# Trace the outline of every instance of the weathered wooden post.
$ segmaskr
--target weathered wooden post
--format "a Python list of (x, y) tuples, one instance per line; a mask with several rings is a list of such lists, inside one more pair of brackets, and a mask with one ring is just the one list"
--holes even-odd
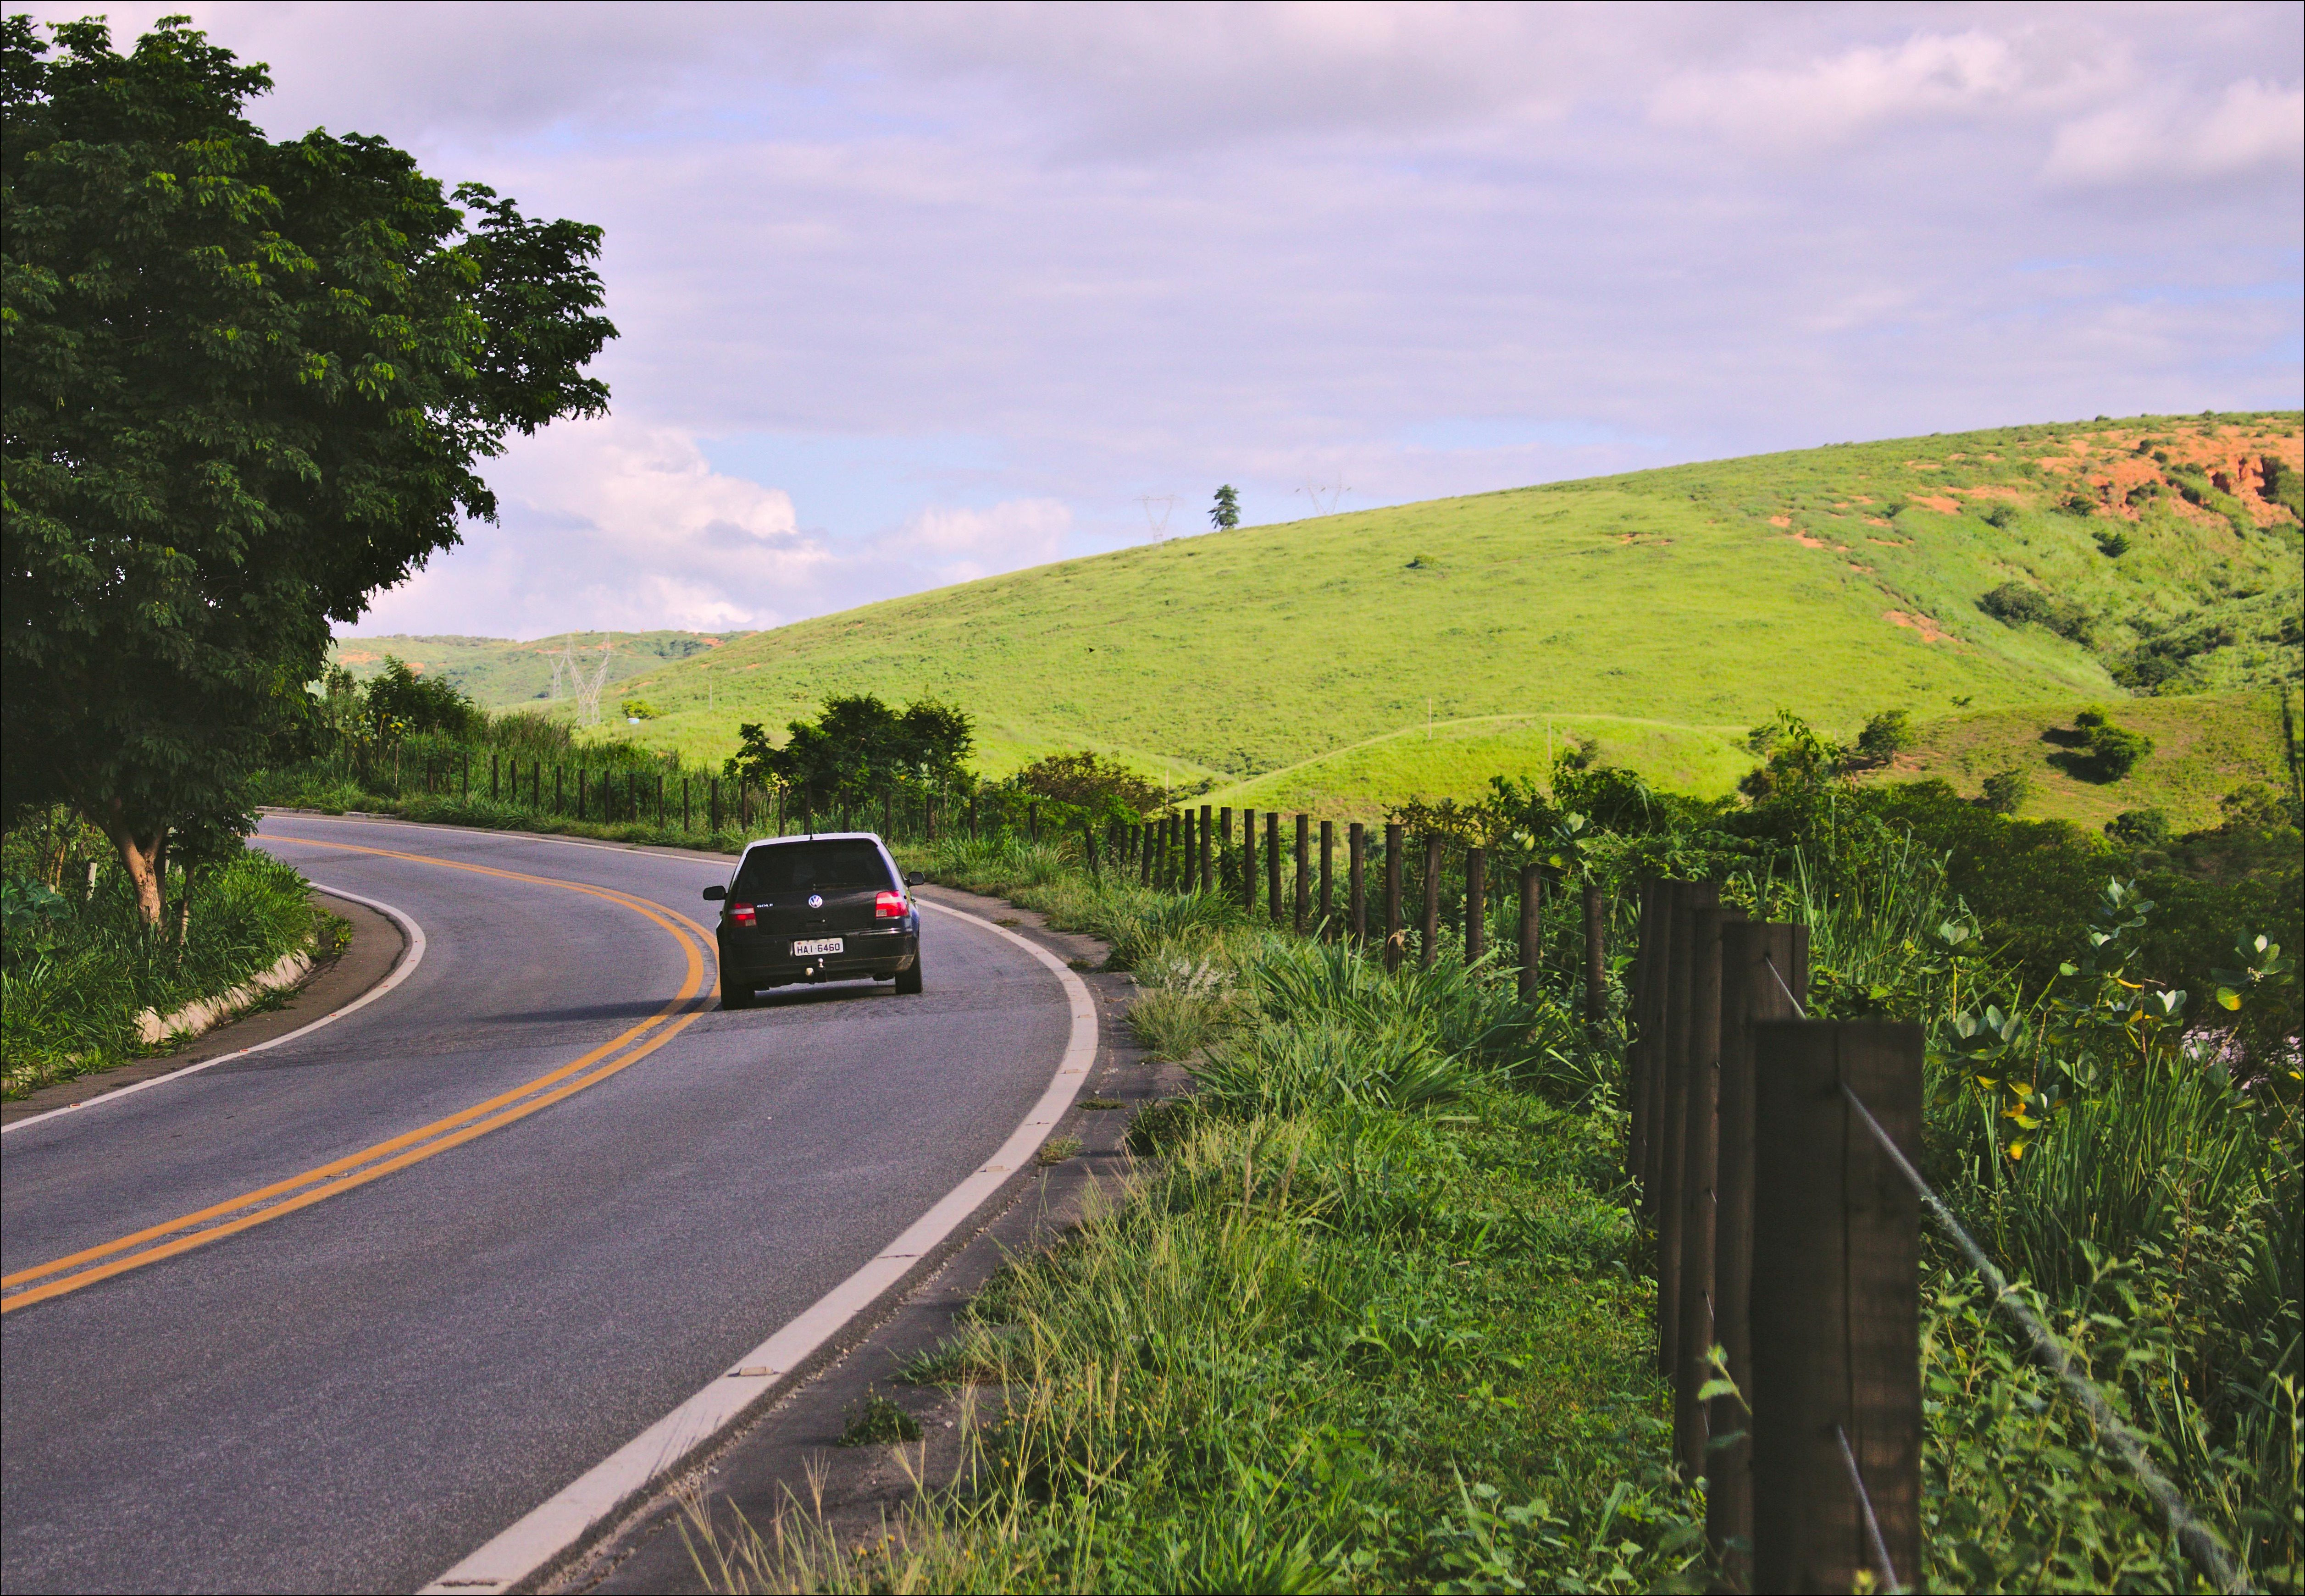
[(1402, 827), (1394, 821), (1385, 823), (1385, 966), (1388, 972), (1397, 971), (1401, 961), (1404, 937), (1401, 870), (1400, 867), (1403, 839)]
[(1199, 891), (1205, 896), (1214, 891), (1213, 853), (1210, 830), (1212, 811), (1209, 805), (1202, 805), (1199, 810), (1198, 876)]
[(577, 768), (575, 786), (577, 802), (576, 808), (576, 818), (580, 820), (586, 819), (588, 783), (586, 769), (581, 766)]
[(489, 798), (493, 802), (498, 799), (498, 754), (492, 751), (489, 760)]
[(1241, 880), (1243, 910), (1253, 917), (1256, 907), (1257, 868), (1255, 810), (1244, 807), (1242, 813)]
[[(1756, 1166), (1751, 1293), (1754, 1589), (1787, 1592), (1849, 1591), (1863, 1569), (1885, 1583), (1911, 1586), (1920, 1574), (1918, 1489), (1922, 1422), (1918, 1364), (1918, 1198), (1851, 1103), (1860, 1103), (1909, 1161), (1919, 1157), (1923, 1040), (1918, 1025), (1876, 1021), (1776, 1021), (1754, 1023), (1755, 1143), (1772, 1154)], [(1879, 1571), (1865, 1517), (1867, 1502), (1891, 1569)]]
[(1466, 861), (1465, 947), (1464, 958), (1468, 965), (1481, 957), (1485, 950), (1485, 871), (1487, 853), (1484, 848), (1476, 846), (1467, 848)]
[(1299, 811), (1295, 817), (1294, 856), (1295, 872), (1292, 926), (1296, 934), (1302, 936), (1306, 931), (1310, 908), (1309, 821), (1307, 814)]
[(1441, 879), (1443, 862), (1443, 840), (1439, 834), (1429, 834), (1425, 839), (1422, 908), (1420, 925), (1421, 944), (1419, 960), (1420, 967), (1432, 967), (1437, 960)]
[(1599, 882), (1588, 875), (1582, 887), (1585, 1017), (1589, 1035), (1597, 1047), (1604, 1032), (1608, 1006), (1605, 941), (1606, 904), (1603, 890)]
[(1753, 1389), (1749, 1307), (1753, 1238), (1753, 1193), (1756, 1163), (1752, 1025), (1758, 1021), (1799, 1018), (1807, 985), (1807, 929), (1801, 925), (1731, 921), (1722, 927), (1721, 1059), (1715, 1182), (1714, 1332), (1729, 1377), (1745, 1396), (1716, 1396), (1709, 1406), (1708, 1431), (1715, 1437), (1743, 1436), (1711, 1451), (1706, 1470), (1706, 1531), (1725, 1586), (1737, 1592), (1750, 1590), (1752, 1529), (1751, 1427), (1743, 1405)]
[(1319, 915), (1324, 938), (1336, 939), (1339, 929), (1334, 914), (1332, 863), (1333, 860), (1334, 826), (1332, 821), (1325, 819), (1320, 822)]
[(1154, 871), (1155, 849), (1153, 845), (1153, 830), (1152, 823), (1148, 822), (1138, 827), (1135, 843), (1139, 856), (1138, 864), (1141, 886), (1149, 889), (1154, 886)]
[(1522, 868), (1519, 877), (1518, 951), (1519, 962), (1518, 995), (1525, 1003), (1534, 1001), (1539, 993), (1542, 944), (1542, 909), (1543, 866), (1533, 862)]
[(1716, 906), (1699, 908), (1692, 917), (1691, 972), (1681, 1200), (1678, 1345), (1681, 1354), (1673, 1378), (1675, 1449), (1686, 1481), (1706, 1473), (1708, 1429), (1706, 1406), (1697, 1395), (1706, 1379), (1706, 1354), (1716, 1341), (1714, 1312), (1718, 1089), (1722, 1001), (1722, 941), (1724, 924), (1744, 918), (1739, 911)]
[(1099, 874), (1096, 837), (1093, 821), (1084, 818), (1083, 824), (1084, 854), (1088, 873), (1093, 878)]
[(691, 780), (684, 773), (680, 781), (682, 829), (685, 834), (692, 828)]
[(1690, 1096), (1692, 995), (1696, 972), (1695, 919), (1698, 910), (1718, 904), (1718, 887), (1707, 881), (1681, 884), (1672, 914), (1671, 960), (1667, 972), (1663, 1099), (1661, 1144), (1656, 1158), (1659, 1188), (1654, 1206), (1657, 1231), (1659, 1372), (1671, 1380), (1680, 1365), (1680, 1298), (1684, 1190)]
[(1281, 878), (1282, 863), (1279, 811), (1265, 812), (1265, 837), (1267, 890), (1267, 905), (1271, 921), (1277, 927), (1283, 923), (1284, 914)]
[(664, 827), (666, 811), (664, 777), (660, 772), (654, 776), (656, 822), (660, 830)]
[(1028, 841), (1033, 844), (1038, 843), (1038, 805), (1036, 802), (1027, 803)]
[(1364, 822), (1350, 822), (1348, 832), (1348, 909), (1351, 938), (1356, 947), (1365, 947), (1367, 940), (1367, 920), (1365, 889), (1365, 857), (1366, 836)]
[(709, 777), (709, 816), (711, 832), (716, 837), (721, 828), (721, 811), (719, 777)]
[(470, 751), (463, 751), (460, 762), (460, 785), (459, 793), (460, 800), (469, 801), (470, 794), (472, 760)]

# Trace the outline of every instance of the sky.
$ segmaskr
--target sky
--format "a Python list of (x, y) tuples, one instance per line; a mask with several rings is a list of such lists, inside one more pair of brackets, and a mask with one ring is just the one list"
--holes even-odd
[[(356, 631), (535, 637), (573, 629), (760, 628), (990, 573), (1205, 530), (1215, 487), (1234, 483), (1251, 523), (1722, 456), (2019, 422), (2305, 405), (2305, 8), (2295, 4), (841, 6), (189, 4), (106, 7), (122, 47), (160, 14), (188, 11), (217, 43), (270, 66), (276, 87), (251, 114), (276, 139), (319, 126), (390, 138), (443, 182), (481, 181), (540, 213), (604, 226), (612, 415), (517, 439), (489, 473), (502, 514), (378, 601)], [(97, 8), (35, 5), (42, 21)]]

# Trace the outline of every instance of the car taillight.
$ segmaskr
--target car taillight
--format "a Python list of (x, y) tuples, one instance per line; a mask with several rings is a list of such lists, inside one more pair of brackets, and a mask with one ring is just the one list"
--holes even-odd
[(728, 912), (730, 918), (737, 926), (753, 927), (756, 925), (755, 907), (748, 904), (731, 904)]
[(898, 892), (883, 890), (878, 894), (875, 902), (875, 919), (902, 918), (909, 913), (909, 906), (904, 896)]

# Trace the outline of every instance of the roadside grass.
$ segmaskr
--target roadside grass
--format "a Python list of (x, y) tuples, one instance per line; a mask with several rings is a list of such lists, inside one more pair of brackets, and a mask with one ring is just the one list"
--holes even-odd
[[(907, 1373), (961, 1395), (963, 1462), (951, 1481), (929, 1481), (872, 1544), (842, 1547), (804, 1507), (762, 1525), (685, 1528), (707, 1583), (719, 1590), (1701, 1590), (1703, 1496), (1671, 1473), (1663, 1386), (1654, 1375), (1647, 1239), (1627, 1213), (1612, 1047), (1588, 1049), (1564, 1007), (1522, 1004), (1502, 975), (1450, 965), (1387, 979), (1344, 950), (1289, 939), (1193, 898), (1154, 904), (1134, 885), (1066, 873), (1055, 850), (951, 848), (940, 878), (1030, 903), (1059, 924), (1128, 938), (1124, 963), (1169, 1012), (1152, 1027), (1185, 1057), (1196, 1091), (1139, 1112), (1128, 1141), (1150, 1163), (1101, 1198), (1063, 1245), (1004, 1266), (948, 1339)], [(2011, 1167), (1955, 1072), (1934, 1072), (1925, 1142), (1931, 1173), (2105, 1389), (2258, 1585), (2282, 1592), (2305, 1584), (2296, 1299), (2298, 1120), (2204, 1071), (2118, 1082)], [(2192, 1591), (2202, 1587), (2110, 1443), (2009, 1333), (1963, 1264), (1932, 1241), (1923, 1310), (1927, 1589)], [(1907, 848), (1854, 894), (1795, 879), (1765, 908), (1802, 915), (1842, 992), (1885, 991), (1941, 1026), (1954, 994), (1910, 933), (1946, 908), (1935, 863)]]
[[(163, 1014), (239, 985), (300, 947), (325, 955), (341, 945), (344, 922), (312, 907), (305, 881), (294, 870), (258, 851), (247, 850), (195, 874), (184, 942), (179, 947), (171, 930), (155, 935), (137, 920), (132, 888), (117, 866), (99, 861), (91, 887), (83, 861), (68, 873), (48, 914), (13, 916), (0, 963), (0, 1095), (17, 1099), (39, 1087), (168, 1048), (144, 1045), (137, 1037), (136, 1016), (149, 1007)], [(12, 882), (30, 875), (30, 860), (8, 859)], [(174, 871), (169, 887), (172, 907), (184, 889), (182, 871)]]

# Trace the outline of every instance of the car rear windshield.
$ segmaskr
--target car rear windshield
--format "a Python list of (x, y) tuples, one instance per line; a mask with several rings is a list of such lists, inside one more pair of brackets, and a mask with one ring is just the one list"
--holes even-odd
[(779, 894), (891, 888), (895, 884), (880, 851), (868, 841), (829, 840), (778, 844), (753, 849), (745, 855), (731, 896), (740, 901), (774, 900)]

